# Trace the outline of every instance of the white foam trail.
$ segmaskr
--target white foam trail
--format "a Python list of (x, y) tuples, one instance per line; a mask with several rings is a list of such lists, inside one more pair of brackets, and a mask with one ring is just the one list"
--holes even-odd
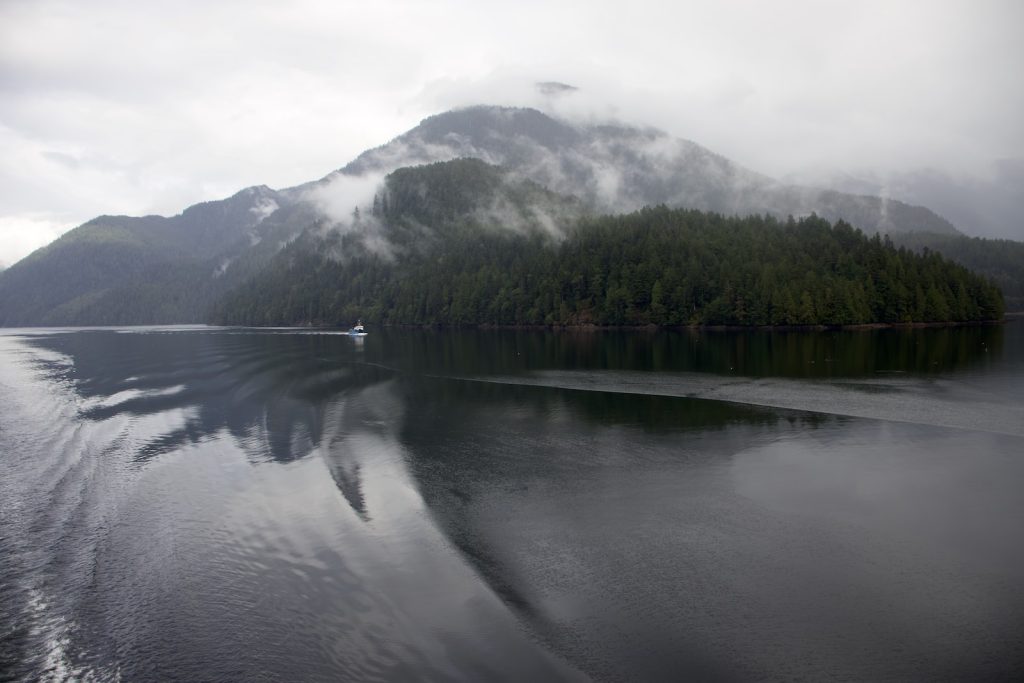
[(931, 379), (919, 378), (809, 381), (772, 378), (726, 377), (696, 373), (652, 373), (617, 371), (590, 372), (542, 371), (523, 377), (503, 376), (465, 379), (472, 381), (557, 388), (561, 389), (704, 399), (861, 418), (892, 421), (1020, 436), (1024, 436), (1024, 407), (1019, 401), (1005, 401), (993, 394), (972, 389), (968, 384), (947, 378)]

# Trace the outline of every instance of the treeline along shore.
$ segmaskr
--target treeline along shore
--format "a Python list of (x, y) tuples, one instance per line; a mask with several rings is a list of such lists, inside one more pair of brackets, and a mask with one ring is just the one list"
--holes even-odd
[(209, 322), (234, 325), (345, 325), (358, 318), (375, 325), (628, 327), (661, 326), (785, 327), (947, 324), (1002, 320), (1005, 310), (1003, 295), (995, 284), (933, 251), (916, 252), (877, 235), (869, 237), (841, 220), (834, 224), (815, 216), (784, 220), (768, 216), (737, 217), (659, 206), (624, 215), (583, 218), (559, 236), (540, 228), (513, 230), (494, 228), (469, 217), (435, 227), (431, 240), (418, 240), (412, 222), (395, 206), (377, 217), (389, 249), (368, 249), (365, 235), (333, 233), (305, 236), (287, 247), (271, 267), (230, 294), (214, 308)]

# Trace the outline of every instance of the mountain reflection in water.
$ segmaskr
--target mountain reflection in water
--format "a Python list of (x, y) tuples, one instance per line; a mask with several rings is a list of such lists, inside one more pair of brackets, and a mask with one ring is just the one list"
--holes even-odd
[(785, 678), (1007, 679), (1021, 671), (1024, 555), (1015, 539), (1024, 510), (1016, 485), (1021, 479), (1024, 367), (1019, 326), (840, 333), (602, 333), (378, 331), (358, 345), (345, 336), (312, 332), (191, 328), (9, 332), (1, 335), (3, 509), (0, 665), (16, 680), (41, 678), (231, 679), (643, 680)]

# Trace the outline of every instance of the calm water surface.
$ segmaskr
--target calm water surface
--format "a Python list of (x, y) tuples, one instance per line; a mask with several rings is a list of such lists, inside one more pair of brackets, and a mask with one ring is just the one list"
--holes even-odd
[(258, 681), (263, 680), (667, 681), (688, 680), (1022, 680), (1024, 671), (1024, 324), (1003, 327), (830, 333), (605, 333), (372, 331), (364, 340), (307, 331), (196, 328), (0, 331), (0, 680)]

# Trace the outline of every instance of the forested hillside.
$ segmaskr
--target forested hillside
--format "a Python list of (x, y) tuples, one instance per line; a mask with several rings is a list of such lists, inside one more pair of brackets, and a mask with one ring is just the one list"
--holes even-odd
[(969, 237), (961, 235), (942, 235), (927, 233), (908, 233), (892, 237), (896, 243), (919, 252), (934, 251), (994, 281), (1001, 289), (1005, 297), (1007, 310), (1014, 311), (1024, 311), (1024, 243), (1010, 240)]
[[(544, 190), (532, 185), (511, 185), (495, 167), (453, 161), (392, 174), (372, 216), (373, 240), (365, 232), (306, 234), (279, 254), (263, 273), (233, 292), (216, 308), (211, 322), (254, 325), (346, 325), (358, 318), (377, 324), (507, 325), (814, 325), (993, 320), (1003, 316), (1003, 299), (997, 287), (935, 253), (919, 255), (876, 236), (870, 238), (842, 221), (832, 225), (819, 217), (782, 221), (769, 216), (727, 217), (718, 214), (656, 207), (625, 215), (564, 220), (554, 232), (545, 220), (523, 221), (518, 230), (503, 229), (478, 208), (498, 205), (526, 210)], [(432, 239), (423, 239), (422, 225), (432, 225)], [(550, 205), (565, 208), (552, 194), (546, 193)], [(459, 182), (467, 173), (475, 177), (472, 183)]]
[(71, 231), (0, 273), (0, 325), (81, 325), (183, 323), (203, 321), (211, 304), (236, 282), (224, 276), (224, 264), (251, 250), (258, 225), (284, 201), (281, 195), (265, 187), (253, 187), (224, 200), (198, 204), (173, 217), (100, 216)]

